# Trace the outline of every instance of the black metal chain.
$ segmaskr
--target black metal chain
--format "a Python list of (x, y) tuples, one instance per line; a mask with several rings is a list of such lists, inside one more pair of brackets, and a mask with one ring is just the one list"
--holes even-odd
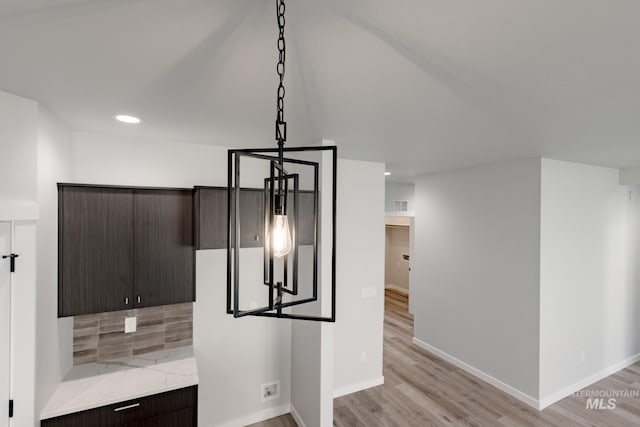
[(277, 42), (279, 57), (277, 65), (277, 73), (279, 77), (279, 83), (277, 91), (277, 104), (276, 127), (276, 140), (279, 147), (283, 146), (286, 139), (286, 132), (287, 134), (286, 123), (284, 120), (284, 102), (285, 92), (284, 81), (285, 71), (286, 47), (284, 34), (285, 26), (285, 10), (286, 8), (284, 0), (276, 0), (277, 16), (277, 20), (279, 32)]

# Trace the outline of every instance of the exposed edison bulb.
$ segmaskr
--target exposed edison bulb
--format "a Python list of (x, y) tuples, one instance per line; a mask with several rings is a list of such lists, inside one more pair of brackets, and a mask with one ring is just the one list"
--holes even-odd
[(286, 215), (274, 215), (274, 221), (271, 233), (271, 248), (275, 257), (281, 257), (286, 255), (290, 252), (292, 244), (291, 235), (289, 228), (288, 219)]

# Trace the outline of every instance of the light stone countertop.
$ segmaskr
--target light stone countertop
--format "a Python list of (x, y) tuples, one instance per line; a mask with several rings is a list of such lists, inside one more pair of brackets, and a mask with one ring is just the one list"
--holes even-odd
[(119, 359), (108, 362), (74, 366), (56, 390), (40, 415), (41, 420), (69, 414), (146, 396), (187, 387), (199, 384), (198, 373), (192, 347), (184, 347), (170, 350), (166, 350)]

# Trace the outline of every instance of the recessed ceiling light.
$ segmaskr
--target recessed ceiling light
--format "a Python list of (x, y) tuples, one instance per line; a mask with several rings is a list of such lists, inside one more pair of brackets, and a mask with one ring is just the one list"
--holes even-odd
[(391, 174), (391, 172), (384, 172), (385, 177), (386, 176), (390, 176)]
[(129, 124), (139, 124), (142, 120), (134, 116), (128, 115), (117, 115), (116, 114), (115, 119), (121, 122)]

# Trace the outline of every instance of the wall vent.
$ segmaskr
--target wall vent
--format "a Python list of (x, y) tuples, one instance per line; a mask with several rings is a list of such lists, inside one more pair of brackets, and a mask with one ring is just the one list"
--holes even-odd
[(393, 202), (393, 207), (394, 211), (404, 212), (408, 211), (408, 201), (404, 200), (397, 200)]

